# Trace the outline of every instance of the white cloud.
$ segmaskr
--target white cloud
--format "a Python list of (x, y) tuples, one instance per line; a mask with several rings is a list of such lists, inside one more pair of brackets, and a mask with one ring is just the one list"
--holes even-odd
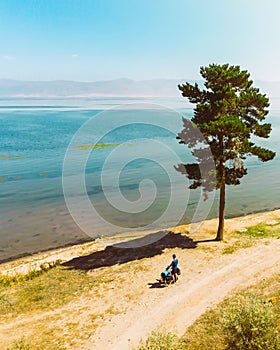
[(3, 54), (2, 59), (6, 61), (10, 61), (15, 60), (15, 57), (8, 55), (4, 55)]

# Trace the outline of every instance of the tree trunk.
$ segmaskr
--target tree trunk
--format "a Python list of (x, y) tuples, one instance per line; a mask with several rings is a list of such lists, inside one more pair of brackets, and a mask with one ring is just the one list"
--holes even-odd
[(220, 189), (220, 194), (219, 213), (219, 223), (217, 233), (217, 235), (215, 239), (217, 241), (221, 241), (223, 240), (224, 224), (225, 205), (225, 180), (224, 176), (223, 176)]

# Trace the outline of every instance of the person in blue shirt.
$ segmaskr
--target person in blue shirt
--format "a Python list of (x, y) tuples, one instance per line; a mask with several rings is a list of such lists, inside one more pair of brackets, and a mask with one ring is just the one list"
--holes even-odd
[(169, 269), (171, 266), (171, 272), (173, 277), (173, 281), (176, 282), (178, 279), (178, 274), (180, 270), (178, 266), (178, 259), (174, 253), (172, 257), (173, 259), (171, 263), (168, 267)]

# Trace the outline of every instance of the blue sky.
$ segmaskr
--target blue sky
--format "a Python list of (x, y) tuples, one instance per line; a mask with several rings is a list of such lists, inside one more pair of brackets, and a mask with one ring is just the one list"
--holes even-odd
[(160, 78), (199, 79), (199, 67), (211, 63), (227, 63), (236, 64), (250, 71), (253, 79), (280, 81), (280, 0), (274, 0), (143, 0), (0, 0), (0, 78), (27, 80), (56, 80), (61, 79), (87, 81), (106, 80), (125, 77), (137, 80)]

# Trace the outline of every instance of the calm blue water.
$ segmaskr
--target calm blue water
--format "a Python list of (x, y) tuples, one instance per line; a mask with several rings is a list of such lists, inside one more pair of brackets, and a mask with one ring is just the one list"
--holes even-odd
[[(94, 218), (88, 217), (88, 213), (79, 201), (73, 185), (73, 191), (69, 195), (76, 199), (78, 216), (84, 215), (82, 219), (87, 227), (92, 227), (94, 236), (121, 232), (127, 229), (144, 228), (165, 213), (173, 186), (176, 193), (178, 206), (187, 203), (181, 222), (190, 222), (193, 218), (201, 193), (197, 191), (188, 191), (188, 180), (174, 170), (168, 174), (166, 169), (172, 169), (177, 156), (183, 161), (191, 160), (190, 152), (187, 148), (177, 143), (174, 132), (142, 121), (148, 121), (155, 124), (162, 118), (167, 121), (168, 128), (180, 131), (181, 115), (191, 117), (193, 111), (182, 108), (181, 103), (177, 103), (176, 108), (180, 113), (169, 111), (164, 108), (160, 110), (153, 110), (148, 108), (127, 110), (117, 109), (104, 114), (104, 123), (100, 122), (100, 111), (119, 102), (103, 99), (94, 102), (91, 108), (88, 101), (50, 101), (25, 101), (18, 100), (2, 101), (0, 111), (0, 183), (1, 233), (0, 260), (23, 253), (54, 247), (87, 238), (80, 224), (73, 220), (65, 204), (62, 186), (62, 173), (64, 157), (72, 138), (86, 121), (93, 120), (82, 132), (73, 145), (92, 144), (98, 137), (100, 142), (125, 145), (90, 151), (85, 167), (85, 186), (91, 202), (97, 212), (105, 220), (118, 227), (110, 229)], [(273, 110), (267, 120), (273, 124), (273, 131), (270, 140), (263, 140), (257, 144), (268, 146), (279, 154), (272, 162), (262, 163), (253, 158), (247, 159), (248, 175), (242, 179), (242, 185), (227, 188), (227, 208), (226, 213), (228, 217), (260, 211), (271, 210), (280, 207), (280, 196), (279, 163), (280, 145), (278, 137), (280, 129), (279, 114)], [(72, 148), (73, 161), (66, 174), (67, 178), (74, 178), (84, 173), (79, 160), (88, 151)], [(143, 200), (136, 212), (127, 213), (125, 207), (117, 207), (120, 203), (119, 190), (126, 200), (134, 202)], [(208, 217), (217, 216), (217, 197), (216, 195), (209, 211)], [(169, 215), (158, 225), (158, 229), (173, 223)], [(139, 189), (142, 179), (150, 179), (153, 183), (147, 183), (143, 193)], [(105, 130), (111, 130), (101, 138)], [(106, 183), (101, 185), (103, 175)], [(88, 109), (80, 109), (81, 105)], [(177, 155), (174, 159), (172, 152)]]

